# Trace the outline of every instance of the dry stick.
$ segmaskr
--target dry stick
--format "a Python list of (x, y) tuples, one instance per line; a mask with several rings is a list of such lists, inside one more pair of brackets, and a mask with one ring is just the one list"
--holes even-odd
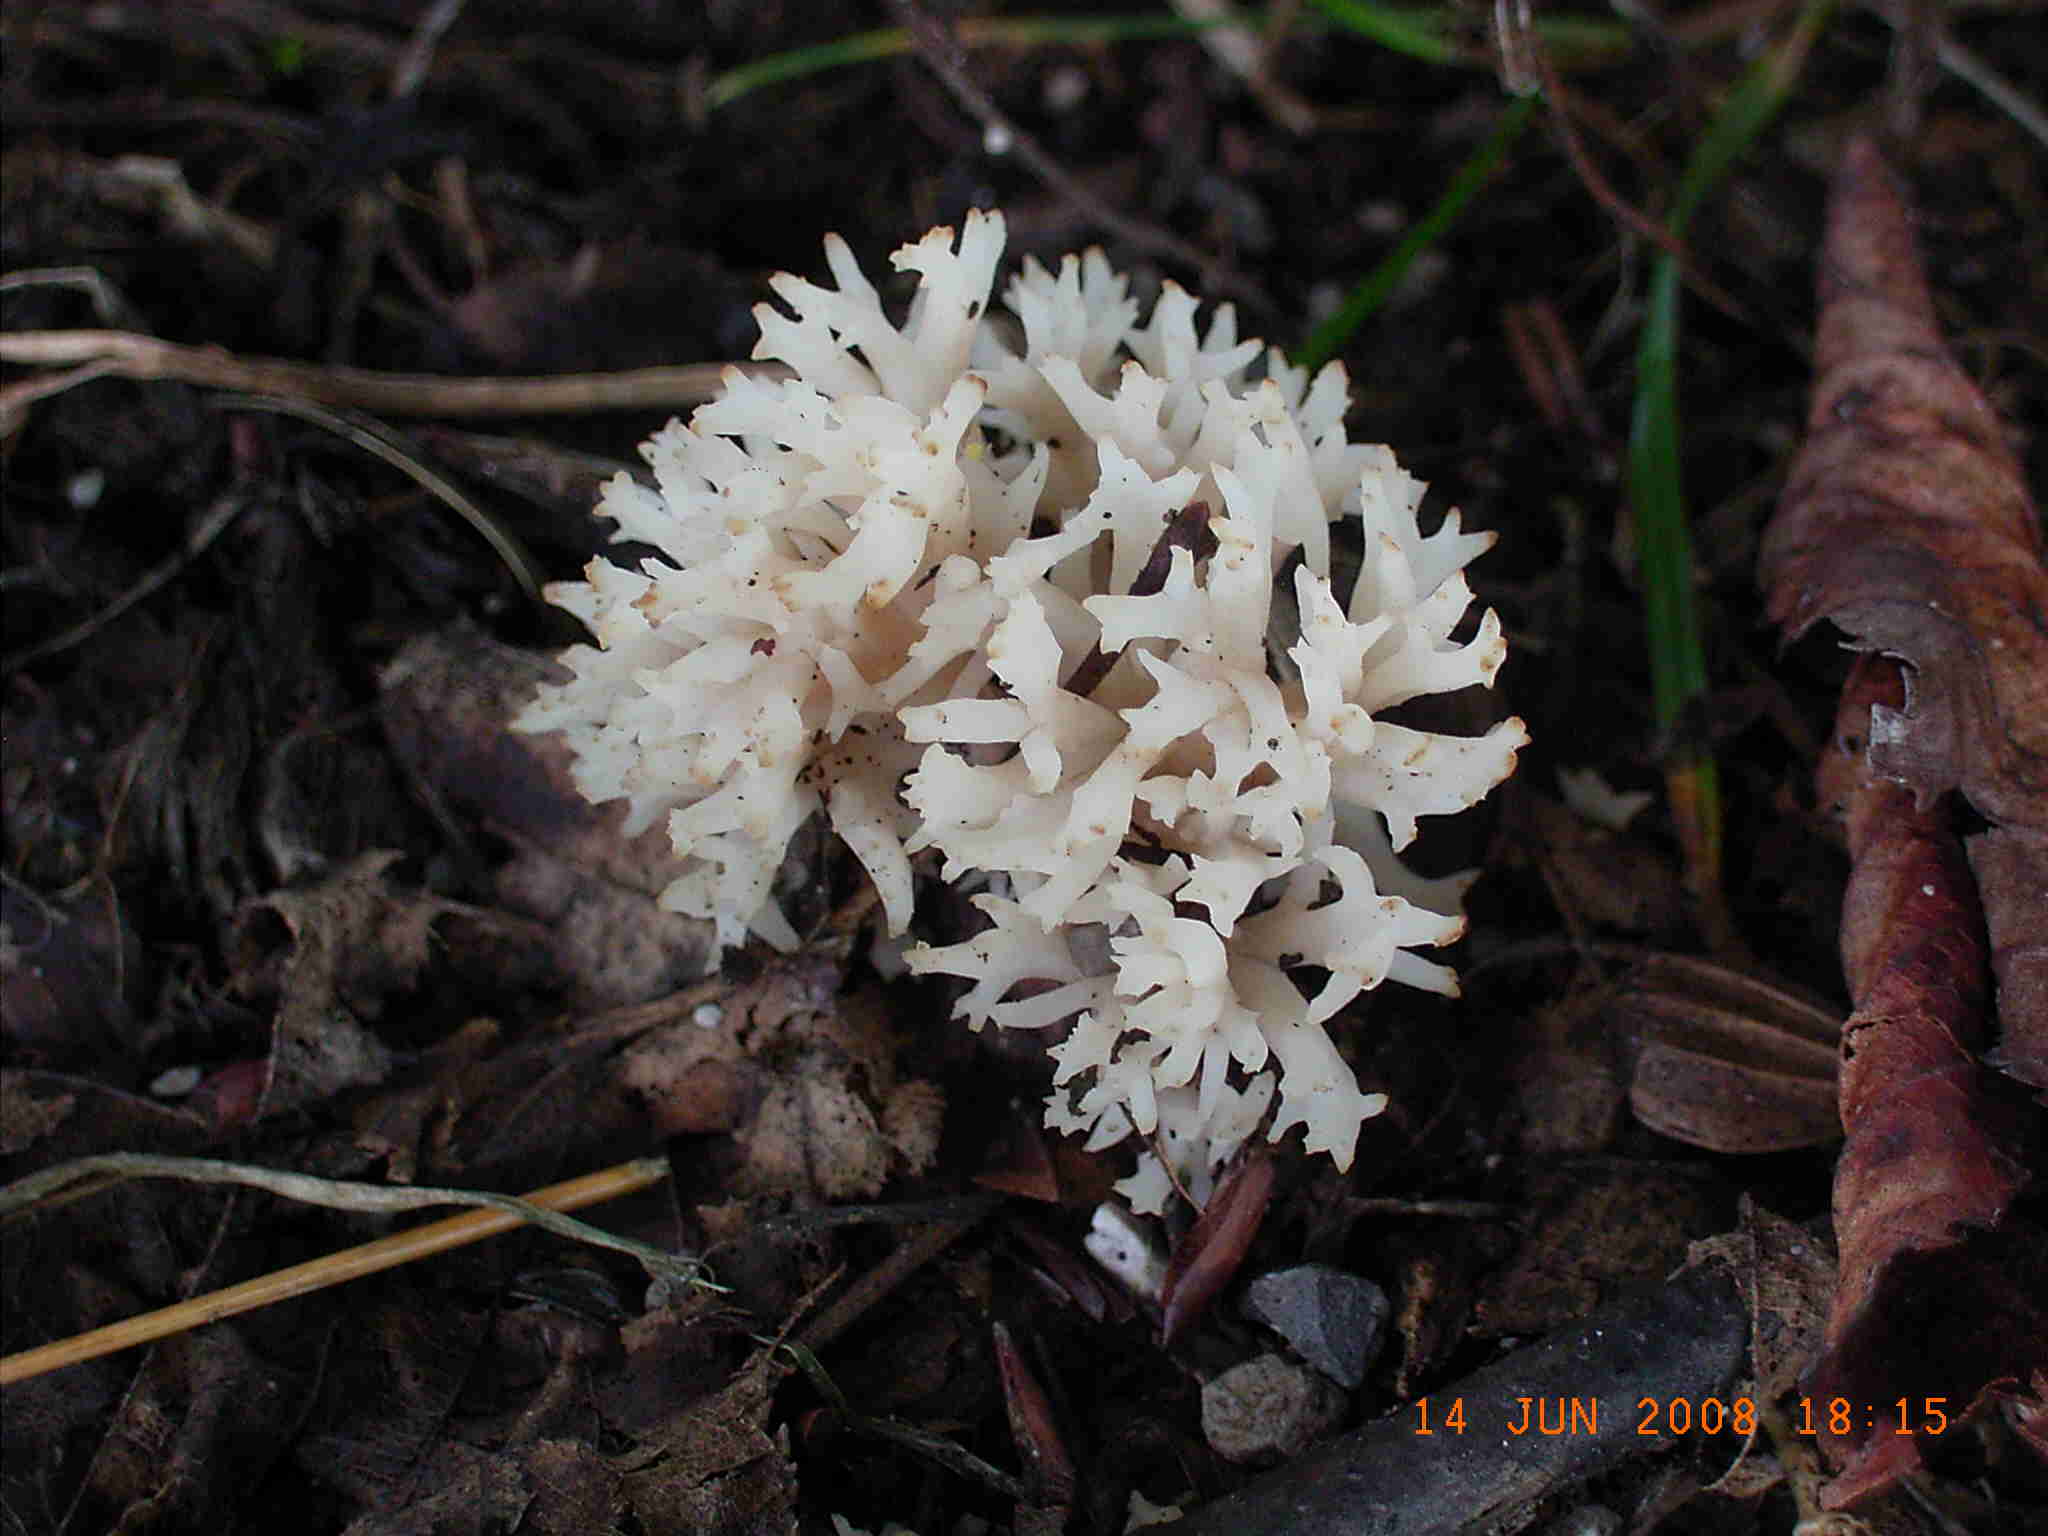
[(537, 564), (513, 534), (389, 432), (373, 421), (353, 420), (311, 402), (283, 397), (226, 395), (219, 402), (230, 409), (266, 411), (297, 417), (343, 437), (402, 472), (460, 516), (490, 545), (530, 599), (541, 600), (541, 573)]
[(962, 1219), (937, 1222), (916, 1231), (899, 1244), (885, 1259), (862, 1276), (843, 1294), (796, 1332), (795, 1342), (812, 1351), (822, 1349), (873, 1306), (976, 1225), (980, 1215)]
[(1308, 137), (1317, 131), (1319, 115), (1315, 105), (1295, 93), (1275, 76), (1271, 67), (1271, 43), (1290, 20), (1299, 0), (1283, 0), (1262, 32), (1251, 19), (1239, 15), (1230, 0), (1171, 0), (1172, 7), (1179, 16), (1213, 23), (1199, 34), (1199, 42), (1216, 60), (1243, 80), (1272, 119), (1298, 137)]
[[(338, 1252), (60, 1341), (0, 1358), (0, 1386), (6, 1385), (466, 1245), (523, 1225), (529, 1218), (515, 1210), (510, 1196), (470, 1194), (459, 1197), (490, 1202), (490, 1206)], [(666, 1159), (645, 1157), (540, 1189), (524, 1197), (523, 1204), (540, 1208), (531, 1215), (574, 1210), (649, 1188), (667, 1176)], [(441, 1196), (440, 1204), (458, 1192), (393, 1189), (378, 1194)], [(105, 1163), (113, 1159), (89, 1159), (82, 1162)], [(282, 1181), (302, 1178), (285, 1173)], [(156, 1159), (165, 1163), (195, 1160)]]
[(82, 265), (42, 268), (28, 268), (0, 274), (0, 293), (44, 285), (81, 289), (89, 298), (102, 325), (118, 327), (132, 310), (118, 288), (95, 267)]
[[(1718, 1263), (1683, 1272), (1661, 1288), (1614, 1300), (1577, 1325), (1520, 1349), (1420, 1401), (1322, 1445), (1222, 1498), (1192, 1510), (1173, 1530), (1193, 1536), (1232, 1536), (1249, 1530), (1279, 1536), (1461, 1536), (1474, 1531), (1519, 1530), (1542, 1500), (1667, 1443), (1670, 1416), (1654, 1414), (1644, 1434), (1645, 1399), (1701, 1413), (1710, 1399), (1733, 1413), (1735, 1382), (1748, 1357), (1750, 1319), (1742, 1282)], [(1570, 1433), (1551, 1433), (1537, 1421), (1536, 1404), (1550, 1411), (1567, 1402), (1575, 1405)]]
[(436, 0), (425, 16), (421, 19), (394, 66), (391, 87), (392, 98), (401, 98), (415, 93), (430, 71), (439, 42), (464, 9), (465, 0)]
[(1585, 150), (1572, 115), (1577, 100), (1567, 89), (1522, 6), (1516, 13), (1520, 19), (1511, 36), (1504, 32), (1500, 41), (1504, 54), (1512, 52), (1519, 64), (1533, 64), (1568, 158), (1586, 191), (1627, 230), (1672, 255), (1692, 290), (1719, 311), (1741, 324), (1755, 324), (1745, 307), (1704, 273), (1678, 235), (1631, 205), (1616, 192)]
[(728, 365), (768, 378), (787, 378), (787, 369), (756, 364), (705, 363), (604, 373), (533, 377), (465, 378), (314, 365), (267, 357), (239, 357), (220, 349), (185, 346), (134, 332), (82, 329), (0, 333), (0, 361), (46, 366), (72, 366), (78, 371), (56, 380), (33, 378), (0, 389), (0, 431), (11, 425), (11, 418), (34, 399), (95, 377), (111, 375), (143, 380), (168, 380), (403, 416), (487, 416), (563, 414), (606, 410), (680, 408), (703, 403), (718, 396)]
[(34, 661), (70, 648), (84, 641), (162, 587), (188, 565), (199, 557), (249, 504), (240, 490), (231, 490), (218, 499), (185, 536), (178, 548), (105, 606), (55, 636), (0, 656), (0, 673), (8, 673)]
[(1279, 311), (1275, 301), (1254, 279), (1159, 227), (1131, 217), (1091, 191), (1041, 147), (1035, 138), (1014, 123), (968, 73), (964, 51), (951, 30), (914, 0), (890, 0), (919, 57), (966, 108), (988, 128), (1006, 137), (1016, 158), (1037, 177), (1100, 226), (1142, 249), (1166, 256), (1202, 274), (1206, 286), (1236, 294), (1269, 316)]
[[(227, 409), (275, 412), (310, 422), (343, 437), (397, 469), (463, 518), (492, 548), (530, 599), (541, 601), (541, 573), (535, 560), (501, 523), (377, 422), (353, 419), (310, 401), (288, 397), (225, 395), (219, 400)], [(204, 552), (248, 503), (238, 491), (230, 491), (188, 534), (179, 549), (101, 609), (53, 637), (0, 656), (0, 675), (80, 644), (157, 590)]]

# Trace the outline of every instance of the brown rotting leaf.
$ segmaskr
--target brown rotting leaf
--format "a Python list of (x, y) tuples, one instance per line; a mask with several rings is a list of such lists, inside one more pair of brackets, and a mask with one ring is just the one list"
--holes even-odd
[(1075, 1469), (1057, 1425), (1052, 1403), (1008, 1327), (999, 1321), (993, 1325), (995, 1353), (1013, 1438), (1024, 1466), (1026, 1488), (1034, 1506), (1062, 1508), (1072, 1503), (1075, 1485)]
[(1170, 1343), (1197, 1319), (1235, 1275), (1258, 1232), (1277, 1184), (1277, 1168), (1270, 1154), (1252, 1146), (1240, 1152), (1215, 1189), (1197, 1221), (1176, 1244), (1170, 1257), (1161, 1296), (1163, 1337)]
[(1805, 443), (1763, 544), (1760, 571), (1771, 617), (1793, 638), (1826, 617), (1859, 648), (1906, 662), (1904, 707), (1878, 707), (1865, 726), (1873, 771), (1912, 786), (1922, 798), (1957, 789), (1991, 828), (1970, 841), (1969, 856), (1987, 905), (2006, 1061), (2038, 1089), (2048, 1082), (2048, 779), (2048, 576), (2038, 515), (1994, 411), (1943, 347), (1899, 192), (1874, 145), (1858, 139), (1846, 150), (1835, 188), (1821, 276), (1815, 386)]
[(1840, 1134), (1835, 1105), (1837, 1017), (1782, 985), (1749, 976), (1711, 961), (1668, 955), (1639, 968), (1619, 989), (1606, 1014), (1615, 1025), (1641, 1038), (1630, 1085), (1630, 1104), (1638, 1119), (1658, 1132), (1695, 1146), (1726, 1153), (1763, 1153), (1825, 1143)]
[[(2048, 1372), (2048, 1237), (2015, 1210), (2037, 1152), (2038, 1118), (1985, 1059), (1994, 1043), (2007, 1070), (2040, 1088), (2048, 1052), (2048, 694), (2048, 581), (2038, 520), (1993, 411), (1943, 348), (1900, 194), (1873, 144), (1849, 145), (1836, 178), (1820, 284), (1821, 314), (1809, 432), (1761, 554), (1771, 614), (1792, 636), (1829, 617), (1866, 653), (1844, 689), (1833, 748), (1820, 766), (1821, 796), (1845, 810), (1853, 867), (1842, 916), (1842, 956), (1855, 1010), (1844, 1029), (1840, 1105), (1846, 1138), (1833, 1196), (1841, 1272), (1823, 1355), (1808, 1383), (1810, 1397), (1886, 1405), (1906, 1398), (1912, 1420), (1926, 1426), (1938, 1405), (1951, 1423), (2002, 1398), (2038, 1420)], [(1838, 1472), (1823, 1499), (1838, 1508), (1890, 1487), (1921, 1463), (1921, 1436), (1888, 1434), (1865, 1417), (1823, 1443)], [(1965, 842), (1957, 834), (1958, 796), (1990, 826)]]
[[(1853, 868), (1844, 908), (1843, 952), (1856, 1009), (1844, 1028), (1840, 1108), (1847, 1139), (1835, 1176), (1834, 1213), (1841, 1272), (1824, 1349), (1806, 1393), (1814, 1401), (1909, 1402), (1914, 1423), (1933, 1421), (1924, 1406), (1938, 1403), (1952, 1421), (1998, 1398), (2048, 1386), (2048, 1239), (2011, 1207), (2028, 1185), (2035, 1117), (1980, 1057), (1991, 1029), (1986, 941), (1972, 878), (1941, 801), (1922, 809), (1909, 789), (1867, 772), (1848, 802)], [(1823, 1496), (1835, 1508), (1889, 1487), (1920, 1464), (1919, 1440), (1860, 1420), (1828, 1444), (1839, 1474)], [(1877, 703), (1900, 697), (1896, 664), (1865, 657), (1845, 688), (1837, 738), (1852, 736)]]

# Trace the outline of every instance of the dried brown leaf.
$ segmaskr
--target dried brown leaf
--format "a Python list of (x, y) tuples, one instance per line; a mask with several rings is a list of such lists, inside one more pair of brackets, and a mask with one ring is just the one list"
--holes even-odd
[(1832, 1076), (1775, 1071), (1721, 1054), (1722, 1041), (1705, 1051), (1660, 1038), (1647, 1042), (1637, 1060), (1630, 1091), (1631, 1106), (1638, 1118), (1653, 1130), (1691, 1146), (1728, 1154), (1763, 1154), (1825, 1143), (1839, 1135)]
[(1110, 1316), (1121, 1323), (1135, 1311), (1121, 1289), (1104, 1285), (1098, 1277), (1101, 1272), (1063, 1238), (1020, 1213), (1003, 1222), (1003, 1231), (1026, 1251), (1020, 1261), (1045, 1293), (1077, 1307), (1096, 1322)]
[(1222, 1289), (1235, 1277), (1262, 1223), (1277, 1183), (1277, 1167), (1269, 1153), (1255, 1147), (1242, 1150), (1218, 1183), (1196, 1222), (1177, 1242), (1170, 1257), (1161, 1296), (1163, 1337), (1170, 1343), (1203, 1314)]
[(396, 851), (366, 853), (322, 884), (304, 890), (275, 892), (245, 905), (238, 915), (233, 943), (237, 985), (250, 994), (275, 990), (277, 1000), (261, 1113), (274, 1114), (320, 1102), (344, 1090), (382, 1081), (394, 1063), (393, 1054), (362, 1021), (380, 1008), (384, 993), (410, 985), (426, 962), (429, 929), (443, 908), (437, 900), (396, 889), (386, 879), (387, 871), (404, 856)]
[(533, 1499), (517, 1456), (509, 1452), (488, 1450), (450, 1439), (434, 1446), (408, 1499), (393, 1509), (369, 1512), (349, 1524), (343, 1536), (491, 1536), (495, 1533), (519, 1527)]
[[(294, 1455), (302, 1468), (356, 1503), (368, 1515), (399, 1515), (433, 1496), (438, 1476), (456, 1470), (439, 1456), (462, 1458), (465, 1448), (449, 1436), (449, 1425), (466, 1383), (489, 1348), (492, 1319), (486, 1311), (455, 1304), (446, 1294), (434, 1294), (431, 1307), (418, 1296), (396, 1291), (389, 1300), (353, 1316), (350, 1326), (335, 1333), (335, 1348), (328, 1360), (318, 1426), (298, 1441)], [(481, 1473), (470, 1465), (462, 1476)]]
[(626, 1502), (650, 1536), (781, 1536), (794, 1525), (796, 1486), (784, 1430), (772, 1438), (766, 1431), (774, 1380), (765, 1348), (721, 1390), (699, 1398), (658, 1426), (633, 1449), (616, 1458)]
[(1771, 616), (1792, 637), (1829, 618), (1862, 650), (1897, 657), (1909, 667), (1903, 708), (1880, 706), (1867, 723), (1873, 771), (1912, 786), (1922, 800), (1956, 789), (1992, 827), (1970, 846), (1992, 933), (2006, 1060), (2038, 1087), (2048, 1086), (2048, 885), (2048, 578), (2039, 517), (1994, 411), (1944, 348), (1900, 192), (1873, 144), (1857, 139), (1846, 149), (1834, 190), (1821, 276), (1815, 388), (1805, 441), (1763, 545), (1760, 570)]
[(388, 1180), (407, 1184), (418, 1179), (422, 1160), (438, 1167), (446, 1157), (448, 1136), (471, 1092), (471, 1083), (481, 1067), (502, 1045), (502, 1030), (494, 1019), (472, 1019), (421, 1056), (415, 1070), (355, 1107), (353, 1117), (355, 1146), (383, 1163)]
[[(2011, 1208), (2030, 1180), (2031, 1110), (1980, 1058), (1991, 1032), (1987, 946), (1971, 874), (1942, 802), (1920, 807), (1912, 791), (1867, 771), (1848, 801), (1852, 872), (1844, 906), (1843, 958), (1857, 1008), (1844, 1028), (1840, 1110), (1847, 1138), (1836, 1173), (1834, 1211), (1842, 1274), (1811, 1397), (1866, 1402), (1941, 1399), (1956, 1418), (1992, 1395), (2022, 1391), (2029, 1371), (2048, 1368), (2048, 1240)], [(1919, 1441), (1860, 1423), (1828, 1448), (1840, 1474), (1823, 1495), (1835, 1508), (1884, 1489), (1919, 1465)], [(1851, 737), (1875, 706), (1902, 696), (1896, 664), (1866, 657), (1845, 686), (1836, 737)]]
[(1490, 1336), (1545, 1332), (1582, 1316), (1629, 1289), (1667, 1276), (1683, 1262), (1690, 1244), (1726, 1227), (1731, 1203), (1712, 1177), (1682, 1166), (1611, 1157), (1532, 1163), (1528, 1172), (1530, 1224), (1509, 1261), (1486, 1275), (1473, 1328)]
[(0, 1070), (0, 1157), (10, 1157), (32, 1146), (68, 1118), (77, 1102), (74, 1095), (62, 1093), (39, 1097), (31, 1090), (25, 1073), (12, 1070)]
[(1061, 1435), (1051, 1401), (1005, 1323), (993, 1324), (994, 1347), (1011, 1433), (1023, 1466), (1025, 1485), (1033, 1506), (1070, 1506), (1075, 1492), (1075, 1468)]
[(839, 968), (828, 956), (773, 963), (719, 1003), (704, 1002), (667, 1025), (652, 1029), (618, 1058), (613, 1078), (618, 1088), (663, 1135), (730, 1132), (739, 1163), (725, 1175), (728, 1191), (748, 1195), (817, 1194), (833, 1199), (876, 1194), (898, 1170), (919, 1171), (935, 1153), (944, 1112), (944, 1093), (930, 1080), (906, 1075), (921, 1044), (873, 985), (841, 994)]
[(631, 839), (621, 836), (625, 804), (592, 805), (575, 789), (569, 771), (569, 754), (559, 737), (525, 735), (511, 729), (511, 720), (553, 665), (541, 658), (499, 643), (469, 624), (420, 635), (383, 670), (379, 710), (387, 737), (421, 795), (448, 819), (470, 818), (512, 846), (515, 855), (496, 872), (497, 899), (503, 906), (547, 925), (544, 953), (574, 1002), (589, 1009), (622, 1006), (661, 996), (699, 975), (715, 960), (711, 924), (661, 909), (658, 894), (687, 866), (674, 852), (664, 824)]
[[(1688, 1267), (1701, 1267), (1711, 1262), (1725, 1265), (1741, 1286), (1749, 1306), (1751, 1327), (1749, 1366), (1757, 1400), (1774, 1403), (1790, 1396), (1820, 1350), (1835, 1280), (1834, 1255), (1824, 1238), (1765, 1209), (1744, 1196), (1736, 1229), (1693, 1245)], [(1755, 1497), (1790, 1475), (1796, 1481), (1817, 1482), (1816, 1459), (1803, 1443), (1752, 1434), (1710, 1490), (1731, 1497)]]
[[(1761, 552), (1771, 614), (1792, 636), (1829, 617), (1868, 654), (1846, 685), (1821, 792), (1846, 809), (1853, 866), (1842, 919), (1842, 951), (1855, 1011), (1844, 1030), (1840, 1104), (1846, 1136), (1834, 1197), (1841, 1280), (1810, 1395), (1866, 1403), (1937, 1399), (1952, 1420), (2048, 1382), (2048, 1243), (2013, 1207), (2030, 1176), (2035, 1119), (1983, 1061), (2001, 1024), (2006, 1064), (2038, 1079), (2048, 1021), (2041, 934), (2048, 930), (2048, 581), (2038, 520), (1994, 413), (1943, 348), (1900, 194), (1874, 145), (1858, 139), (1847, 148), (1836, 178), (1821, 276), (1817, 379), (1805, 443)], [(1823, 1444), (1839, 1473), (1823, 1496), (1835, 1508), (1887, 1489), (1920, 1463), (1920, 1439), (1859, 1426)], [(1953, 790), (1991, 826), (1966, 849), (1953, 830)]]
[(1638, 1118), (1658, 1132), (1691, 1145), (1728, 1153), (1762, 1153), (1824, 1143), (1839, 1135), (1835, 1088), (1837, 1019), (1825, 1009), (1786, 988), (1711, 962), (1672, 956), (1641, 968), (1619, 989), (1607, 1013), (1614, 1026), (1642, 1039), (1630, 1086), (1630, 1103)]
[(122, 1042), (131, 1032), (128, 993), (141, 969), (141, 944), (109, 882), (96, 882), (79, 900), (47, 900), (12, 878), (0, 887), (0, 1038), (15, 1061), (51, 1068), (85, 1067), (93, 1071), (124, 1054)]
[(101, 1436), (85, 1480), (79, 1503), (89, 1522), (104, 1517), (104, 1529), (202, 1529), (222, 1522), (243, 1494), (237, 1469), (266, 1465), (283, 1451), (302, 1389), (296, 1381), (253, 1353), (236, 1327), (227, 1325), (167, 1340), (153, 1350)]
[(534, 1444), (524, 1457), (527, 1480), (534, 1492), (521, 1529), (535, 1536), (597, 1536), (614, 1531), (625, 1506), (619, 1476), (608, 1460), (595, 1447), (570, 1439), (545, 1439)]

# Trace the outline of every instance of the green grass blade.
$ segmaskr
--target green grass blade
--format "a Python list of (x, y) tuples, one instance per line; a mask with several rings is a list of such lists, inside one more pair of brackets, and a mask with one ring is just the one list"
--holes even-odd
[(850, 35), (828, 43), (785, 51), (752, 61), (713, 78), (706, 88), (704, 100), (705, 109), (714, 111), (758, 89), (833, 69), (904, 53), (909, 49), (908, 33), (902, 28), (884, 28)]
[[(1407, 6), (1380, 4), (1375, 0), (1311, 0), (1316, 10), (1337, 27), (1425, 63), (1494, 68), (1494, 55), (1483, 34), (1469, 22), (1469, 15), (1449, 6)], [(1560, 69), (1572, 68), (1628, 51), (1635, 41), (1627, 24), (1596, 16), (1543, 16), (1534, 19), (1534, 31)]]
[(1646, 314), (1639, 339), (1629, 455), (1629, 477), (1652, 672), (1655, 719), (1661, 728), (1672, 728), (1687, 703), (1705, 692), (1707, 674), (1692, 575), (1692, 553), (1682, 485), (1677, 373), (1680, 274), (1676, 263), (1666, 252), (1653, 265)]
[(1427, 63), (1448, 64), (1462, 62), (1465, 52), (1450, 37), (1452, 18), (1449, 9), (1420, 9), (1379, 5), (1369, 0), (1312, 0), (1315, 8), (1343, 28), (1393, 50)]
[[(1162, 15), (1126, 15), (1095, 17), (1033, 17), (965, 19), (956, 25), (956, 35), (963, 46), (1007, 46), (1084, 45), (1185, 37), (1229, 22)], [(860, 32), (829, 42), (767, 56), (721, 74), (709, 83), (703, 100), (707, 110), (716, 110), (760, 88), (832, 69), (910, 53), (913, 45), (905, 28), (892, 27)]]
[[(1676, 258), (1665, 250), (1653, 262), (1645, 320), (1639, 340), (1628, 466), (1652, 677), (1654, 715), (1661, 732), (1672, 733), (1707, 691), (1708, 677), (1681, 469), (1678, 362), (1681, 328), (1681, 276)], [(1682, 234), (1694, 211), (1777, 114), (1793, 87), (1808, 50), (1834, 9), (1835, 0), (1809, 0), (1791, 34), (1746, 73), (1710, 125), (1683, 173), (1667, 224), (1675, 235)], [(1679, 741), (1668, 769), (1696, 892), (1707, 892), (1717, 884), (1721, 820), (1717, 770), (1703, 743)]]
[[(1197, 19), (1161, 14), (1084, 17), (1047, 16), (966, 18), (956, 23), (955, 34), (963, 46), (1077, 46), (1186, 37), (1217, 26), (1264, 27), (1265, 13), (1248, 8), (1229, 18)], [(1454, 40), (1458, 16), (1448, 7), (1389, 6), (1366, 0), (1313, 0), (1330, 24), (1410, 57), (1436, 64), (1491, 67), (1486, 50)], [(702, 102), (712, 112), (762, 88), (829, 70), (909, 53), (912, 45), (904, 28), (880, 28), (755, 60), (722, 73), (709, 82)], [(1627, 25), (1589, 16), (1539, 17), (1535, 29), (1562, 69), (1625, 52), (1633, 45)]]
[(1459, 169), (1434, 207), (1408, 231), (1394, 249), (1357, 285), (1336, 312), (1326, 319), (1294, 353), (1293, 362), (1314, 370), (1341, 350), (1361, 324), (1380, 307), (1409, 271), (1417, 257), (1446, 233), (1469, 203), (1499, 167), (1532, 114), (1539, 98), (1526, 96), (1510, 105), (1489, 136)]

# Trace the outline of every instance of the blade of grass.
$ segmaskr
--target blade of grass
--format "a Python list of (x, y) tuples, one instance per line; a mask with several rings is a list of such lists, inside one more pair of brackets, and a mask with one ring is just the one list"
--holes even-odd
[[(965, 47), (1080, 45), (1179, 38), (1224, 25), (1265, 26), (1265, 13), (1248, 8), (1234, 19), (1199, 19), (1159, 14), (1092, 17), (1045, 16), (964, 18), (955, 23), (954, 34)], [(1430, 63), (1468, 67), (1492, 67), (1488, 50), (1454, 41), (1455, 13), (1448, 7), (1387, 6), (1364, 0), (1314, 0), (1329, 23), (1405, 55)], [(704, 90), (702, 110), (715, 111), (761, 88), (829, 70), (909, 53), (914, 45), (903, 27), (875, 29), (751, 61), (716, 76)], [(1561, 69), (1629, 50), (1633, 41), (1627, 25), (1589, 16), (1540, 17), (1535, 27)]]
[[(1681, 729), (1707, 693), (1707, 672), (1681, 472), (1678, 372), (1681, 276), (1677, 262), (1667, 250), (1654, 259), (1639, 346), (1628, 464), (1657, 726), (1674, 742), (1665, 769), (1671, 806), (1703, 924), (1725, 932), (1719, 877), (1722, 825), (1717, 764), (1702, 739)], [(1837, 0), (1809, 0), (1787, 38), (1748, 70), (1714, 118), (1683, 173), (1666, 225), (1676, 237), (1737, 158), (1755, 141), (1786, 100), (1812, 45), (1832, 13)]]
[(1449, 33), (1454, 20), (1448, 10), (1383, 6), (1368, 0), (1312, 0), (1315, 8), (1343, 28), (1388, 48), (1427, 63), (1446, 64), (1458, 63), (1466, 52), (1450, 40)]
[[(1003, 45), (1023, 47), (1056, 44), (1077, 45), (1183, 37), (1226, 23), (1161, 15), (1130, 15), (1102, 17), (965, 18), (956, 23), (955, 34), (964, 47)], [(757, 89), (831, 69), (910, 53), (913, 45), (906, 28), (892, 27), (859, 32), (825, 43), (775, 54), (741, 65), (710, 81), (703, 100), (706, 110), (716, 110)]]
[(1336, 312), (1321, 323), (1295, 352), (1292, 361), (1313, 371), (1341, 350), (1362, 323), (1379, 308), (1406, 275), (1419, 255), (1443, 236), (1502, 162), (1531, 116), (1539, 98), (1531, 95), (1512, 102), (1488, 137), (1459, 169), (1436, 204), (1353, 290)]

